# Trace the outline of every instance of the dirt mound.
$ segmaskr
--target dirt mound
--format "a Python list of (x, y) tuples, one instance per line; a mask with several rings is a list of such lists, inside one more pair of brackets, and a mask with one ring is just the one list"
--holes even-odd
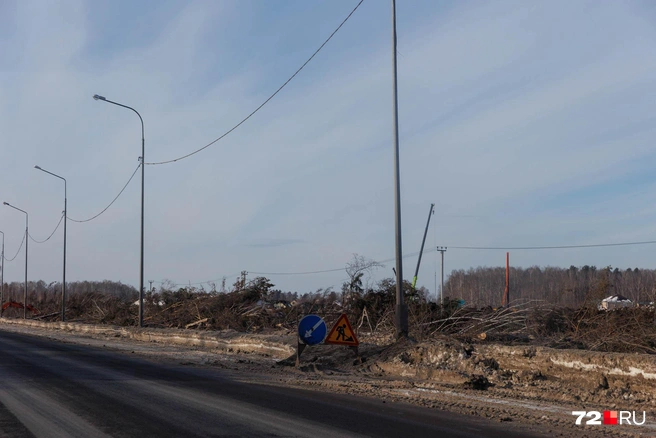
[(575, 350), (557, 350), (544, 347), (513, 347), (495, 344), (468, 344), (444, 338), (418, 343), (407, 341), (398, 342), (372, 355), (364, 367), (368, 373), (384, 376), (409, 378), (417, 385), (430, 384), (490, 391), (499, 396), (514, 397), (554, 402), (591, 403), (600, 406), (620, 406), (624, 409), (656, 406), (656, 366), (651, 355), (606, 353)]

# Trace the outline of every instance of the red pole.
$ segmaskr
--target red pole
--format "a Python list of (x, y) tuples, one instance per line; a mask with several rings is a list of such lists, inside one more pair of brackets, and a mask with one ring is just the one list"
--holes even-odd
[(505, 306), (504, 307), (509, 305), (509, 252), (507, 252), (506, 255), (506, 284), (504, 293), (502, 301), (502, 306)]

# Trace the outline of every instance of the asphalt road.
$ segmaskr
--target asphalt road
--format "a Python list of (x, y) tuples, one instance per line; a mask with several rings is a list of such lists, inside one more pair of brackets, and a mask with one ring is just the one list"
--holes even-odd
[(300, 436), (313, 438), (363, 436), (386, 437), (528, 437), (527, 432), (516, 429), (509, 431), (508, 424), (431, 409), (396, 403), (383, 403), (379, 400), (235, 382), (219, 370), (178, 366), (168, 366), (136, 358), (128, 354), (111, 352), (91, 347), (61, 343), (40, 337), (0, 331), (0, 437), (233, 437), (255, 437)]

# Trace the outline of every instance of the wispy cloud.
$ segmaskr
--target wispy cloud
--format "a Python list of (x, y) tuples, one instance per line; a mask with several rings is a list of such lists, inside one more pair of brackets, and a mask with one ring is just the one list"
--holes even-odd
[[(656, 118), (653, 8), (641, 2), (501, 2), (489, 3), (421, 1), (399, 5), (399, 81), (404, 251), (418, 251), (430, 202), (437, 204), (428, 244), (564, 244), (653, 237), (652, 193), (655, 132), (649, 122)], [(79, 218), (95, 214), (110, 201), (136, 167), (140, 149), (140, 126), (135, 114), (90, 99), (95, 92), (137, 108), (145, 119), (147, 162), (169, 159), (191, 151), (218, 137), (256, 107), (306, 59), (355, 4), (289, 2), (273, 9), (265, 2), (163, 2), (147, 23), (126, 18), (153, 4), (79, 2), (50, 7), (38, 2), (0, 3), (0, 156), (3, 196), (30, 211), (30, 227), (35, 236), (46, 235), (62, 208), (62, 186), (30, 169), (37, 164), (68, 177), (69, 215)], [(150, 278), (210, 279), (245, 269), (266, 272), (310, 271), (343, 266), (355, 252), (377, 260), (394, 256), (392, 174), (391, 82), (388, 3), (366, 2), (339, 34), (292, 84), (246, 124), (206, 151), (173, 165), (146, 167), (146, 275)], [(139, 182), (137, 178), (115, 205), (96, 221), (69, 226), (69, 279), (111, 278), (136, 284), (139, 251)], [(642, 248), (624, 252), (599, 250), (516, 255), (511, 260), (518, 264), (586, 264), (652, 266), (653, 250)], [(50, 280), (59, 278), (62, 236), (30, 250), (30, 276)], [(343, 273), (314, 276), (283, 276), (272, 279), (279, 287), (301, 291), (341, 284)], [(503, 263), (500, 254), (448, 251), (446, 269)], [(0, 228), (7, 233), (8, 245), (19, 244), (22, 218), (0, 208)], [(435, 259), (426, 257), (419, 279), (432, 288)], [(20, 279), (19, 264), (8, 266), (5, 279)], [(376, 272), (378, 277), (392, 275), (388, 268)], [(406, 260), (407, 273), (415, 260)]]

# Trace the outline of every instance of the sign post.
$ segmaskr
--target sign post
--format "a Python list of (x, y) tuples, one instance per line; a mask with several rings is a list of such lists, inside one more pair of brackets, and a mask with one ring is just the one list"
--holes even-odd
[(358, 350), (359, 342), (355, 333), (348, 319), (346, 314), (342, 314), (328, 334), (324, 342), (326, 344), (344, 345), (350, 347), (354, 352), (359, 362), (361, 361)]
[(326, 337), (327, 329), (325, 322), (322, 318), (317, 315), (307, 315), (301, 319), (298, 326), (298, 336), (297, 349), (296, 366), (300, 366), (300, 356), (307, 345), (316, 345), (322, 343)]

